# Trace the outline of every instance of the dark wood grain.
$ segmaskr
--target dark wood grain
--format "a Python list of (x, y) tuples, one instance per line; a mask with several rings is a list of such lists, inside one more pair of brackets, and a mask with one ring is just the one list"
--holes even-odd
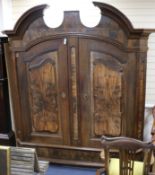
[[(95, 2), (94, 4), (101, 9), (101, 19), (98, 25), (93, 28), (86, 27), (81, 23), (78, 11), (72, 11), (64, 12), (64, 22), (57, 28), (49, 28), (44, 22), (42, 13), (46, 5), (37, 6), (31, 9), (23, 15), (17, 23), (12, 31), (5, 31), (9, 38), (9, 43), (6, 47), (6, 51), (8, 55), (7, 64), (12, 95), (17, 140), (20, 140), (20, 145), (39, 145), (44, 142), (44, 149), (38, 151), (41, 156), (50, 158), (48, 153), (52, 152), (50, 157), (55, 156), (52, 147), (46, 148), (47, 144), (63, 146), (59, 153), (58, 161), (63, 162), (69, 159), (77, 159), (86, 165), (90, 160), (93, 164), (97, 159), (90, 159), (89, 154), (82, 156), (83, 160), (76, 158), (75, 147), (88, 149), (101, 148), (100, 138), (103, 133), (109, 136), (117, 136), (124, 135), (141, 139), (143, 134), (144, 109), (145, 93), (146, 65), (147, 41), (149, 34), (154, 30), (134, 29), (129, 20), (123, 14), (113, 7), (102, 3)], [(66, 152), (65, 146), (74, 147)], [(62, 160), (59, 159), (63, 155)]]

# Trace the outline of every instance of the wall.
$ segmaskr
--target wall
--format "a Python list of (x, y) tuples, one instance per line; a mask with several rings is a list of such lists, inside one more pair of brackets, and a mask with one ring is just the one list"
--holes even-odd
[(12, 27), (13, 24), (12, 21), (13, 23), (12, 18), (12, 0), (0, 0), (0, 32), (1, 34), (1, 30), (2, 30), (6, 28), (8, 28), (8, 29)]
[(2, 13), (2, 1), (0, 0), (0, 18), (1, 16), (0, 25), (0, 30), (3, 26)]

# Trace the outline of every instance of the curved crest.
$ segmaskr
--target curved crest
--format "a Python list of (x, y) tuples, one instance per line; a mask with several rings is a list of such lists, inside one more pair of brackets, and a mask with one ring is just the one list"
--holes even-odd
[[(96, 30), (98, 26), (103, 27), (104, 25), (104, 18), (105, 16), (110, 18), (116, 22), (118, 24), (119, 24), (124, 31), (125, 35), (131, 38), (139, 38), (140, 36), (147, 37), (152, 31), (153, 30), (135, 29), (134, 29), (131, 23), (127, 17), (121, 12), (114, 7), (110, 5), (104, 3), (98, 2), (93, 2), (93, 4), (99, 8), (100, 8), (101, 12), (101, 18), (100, 23), (95, 27), (90, 29), (92, 30)], [(49, 6), (45, 4), (43, 5), (39, 5), (32, 8), (23, 14), (19, 20), (17, 22), (13, 30), (7, 30), (3, 32), (9, 36), (14, 37), (19, 37), (23, 36), (24, 33), (32, 22), (36, 20), (37, 18), (42, 17), (43, 17), (43, 10)], [(72, 24), (68, 25), (68, 26), (72, 25), (71, 26), (76, 25), (83, 26), (83, 29), (89, 30), (89, 28), (82, 25), (82, 24), (79, 17), (77, 17), (74, 19), (73, 15), (78, 15), (76, 14), (72, 14), (72, 12), (70, 12), (70, 18), (72, 18), (77, 21), (72, 21)], [(64, 20), (61, 27), (63, 26), (66, 21), (71, 23), (71, 21), (66, 19), (69, 15), (66, 14), (68, 13), (65, 13)], [(81, 30), (75, 32), (80, 33), (81, 33)], [(75, 30), (75, 26), (74, 27)]]
[(129, 35), (131, 35), (135, 37), (136, 35), (140, 35), (138, 34), (149, 36), (147, 35), (151, 32), (149, 30), (145, 31), (147, 30), (144, 31), (144, 29), (134, 29), (134, 28), (132, 24), (128, 18), (120, 11), (116, 8), (115, 7), (105, 3), (97, 2), (93, 2), (93, 4), (99, 8), (100, 8), (101, 12), (101, 15), (104, 16), (108, 16), (119, 23), (121, 27), (126, 29), (125, 33), (126, 32)]
[(7, 30), (2, 33), (4, 33), (10, 36), (17, 36), (15, 35), (21, 36), (26, 30), (31, 23), (36, 19), (42, 16), (43, 16), (43, 10), (49, 6), (46, 4), (42, 4), (44, 5), (39, 5), (32, 8), (25, 12), (18, 20), (15, 25), (13, 30)]

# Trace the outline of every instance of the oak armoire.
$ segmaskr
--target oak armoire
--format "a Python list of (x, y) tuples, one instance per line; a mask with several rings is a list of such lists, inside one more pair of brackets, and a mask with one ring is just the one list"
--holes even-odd
[(64, 12), (64, 19), (62, 24), (56, 28), (49, 28), (45, 23), (43, 19), (43, 10), (48, 6), (44, 5), (36, 6), (25, 13), (17, 22), (13, 30), (5, 31), (9, 38), (9, 42), (4, 49), (8, 55), (6, 60), (9, 77), (11, 91), (16, 133), (16, 139), (18, 146), (35, 147), (40, 157), (48, 159), (52, 162), (79, 165), (100, 166), (100, 158), (99, 154), (101, 150), (100, 138), (102, 134), (109, 136), (118, 136), (123, 135), (142, 139), (144, 115), (145, 87), (146, 75), (147, 39), (152, 30), (134, 29), (128, 19), (122, 13), (112, 6), (94, 1), (94, 5), (101, 9), (101, 20), (97, 26), (90, 28), (85, 26), (81, 23), (78, 11), (68, 11)]

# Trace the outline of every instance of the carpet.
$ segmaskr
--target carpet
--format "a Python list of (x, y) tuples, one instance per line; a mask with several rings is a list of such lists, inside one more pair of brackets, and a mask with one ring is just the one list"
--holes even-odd
[(95, 175), (96, 173), (96, 168), (79, 167), (75, 166), (67, 166), (54, 164), (50, 164), (50, 165), (46, 174), (47, 175)]

